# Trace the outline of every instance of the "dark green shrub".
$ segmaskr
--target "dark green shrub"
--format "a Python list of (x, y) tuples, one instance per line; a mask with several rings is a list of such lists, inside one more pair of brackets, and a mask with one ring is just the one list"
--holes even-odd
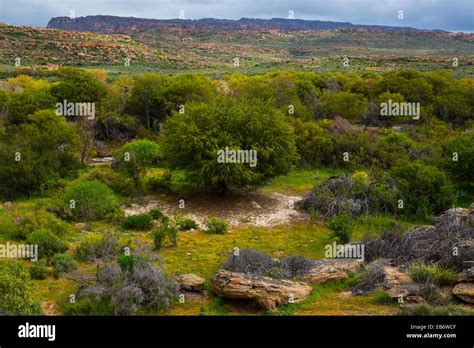
[(327, 226), (331, 232), (331, 238), (337, 239), (340, 243), (344, 244), (348, 243), (351, 237), (353, 230), (352, 215), (347, 212), (343, 212), (334, 216), (327, 222)]
[(198, 224), (192, 219), (183, 219), (177, 222), (180, 230), (183, 231), (187, 231), (192, 229), (196, 229), (198, 228)]
[(158, 220), (163, 218), (164, 214), (160, 209), (156, 208), (152, 209), (147, 213), (155, 220)]
[(211, 217), (208, 222), (207, 224), (207, 228), (206, 232), (212, 234), (223, 234), (227, 232), (228, 228), (228, 224), (226, 221), (220, 220), (214, 217)]
[(68, 273), (73, 271), (77, 268), (77, 264), (72, 257), (68, 256), (69, 255), (59, 253), (54, 255), (51, 261), (51, 263), (53, 266), (53, 275), (57, 276), (62, 273)]
[(50, 230), (42, 229), (43, 230), (38, 230), (30, 234), (27, 238), (27, 243), (29, 244), (38, 245), (38, 257), (43, 258), (50, 259), (54, 254), (59, 253), (63, 253), (68, 249), (68, 245), (51, 232)]
[(113, 213), (117, 208), (117, 204), (112, 190), (101, 182), (97, 181), (76, 181), (67, 187), (62, 197), (63, 203), (65, 208), (65, 212), (75, 220), (86, 220), (84, 221), (104, 219), (109, 214)]
[(113, 168), (119, 170), (130, 178), (134, 183), (136, 190), (141, 191), (142, 189), (142, 179), (146, 172), (146, 169), (157, 163), (160, 152), (160, 148), (158, 144), (152, 141), (144, 139), (139, 139), (126, 144), (119, 149), (114, 155), (115, 162), (114, 163)]
[(47, 267), (47, 263), (45, 259), (42, 259), (35, 262), (32, 262), (32, 264), (29, 270), (30, 275), (32, 279), (41, 280), (46, 279), (48, 275), (49, 272)]
[(425, 165), (419, 162), (413, 162), (398, 165), (390, 171), (391, 175), (395, 180), (399, 191), (404, 203), (404, 209), (405, 213), (420, 216), (429, 216), (433, 214), (437, 214), (451, 207), (454, 201), (454, 193), (453, 188), (446, 176), (446, 174), (435, 167)]
[(122, 254), (117, 257), (117, 262), (123, 271), (131, 271), (133, 270), (134, 262), (134, 258), (132, 255), (128, 255)]
[(161, 227), (155, 230), (151, 233), (153, 238), (154, 245), (157, 250), (161, 249), (162, 246), (166, 237), (166, 233), (165, 229), (161, 226), (159, 226)]
[(122, 227), (125, 229), (134, 230), (145, 230), (150, 229), (153, 225), (153, 217), (148, 214), (144, 213), (142, 214), (132, 215), (125, 218), (122, 223)]

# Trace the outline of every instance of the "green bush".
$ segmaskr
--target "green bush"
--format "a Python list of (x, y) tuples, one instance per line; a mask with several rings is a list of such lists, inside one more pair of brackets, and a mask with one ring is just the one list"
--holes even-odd
[(39, 280), (43, 280), (47, 278), (49, 271), (47, 265), (46, 259), (42, 259), (35, 262), (32, 262), (32, 264), (29, 270), (30, 275), (32, 279)]
[(134, 230), (145, 230), (150, 229), (153, 225), (153, 217), (149, 214), (144, 213), (142, 214), (132, 215), (125, 218), (122, 223), (122, 227), (125, 229)]
[(158, 144), (152, 141), (144, 139), (136, 140), (126, 144), (119, 149), (114, 155), (115, 162), (114, 163), (113, 168), (122, 172), (130, 178), (134, 183), (136, 189), (140, 191), (142, 188), (142, 179), (148, 168), (157, 163), (160, 153), (160, 148)]
[(225, 221), (218, 219), (214, 217), (211, 217), (208, 222), (207, 224), (207, 228), (206, 232), (210, 234), (223, 234), (227, 232), (228, 228), (228, 223)]
[(352, 215), (347, 212), (342, 212), (332, 217), (327, 223), (327, 226), (330, 230), (331, 234), (331, 238), (337, 239), (340, 243), (344, 244), (348, 243), (351, 237), (353, 230)]
[(81, 261), (87, 261), (92, 262), (99, 258), (106, 259), (110, 259), (118, 253), (119, 247), (117, 241), (117, 237), (113, 232), (108, 232), (104, 234), (91, 234), (84, 237), (81, 241), (78, 247), (75, 249), (74, 254), (77, 259)]
[(31, 284), (29, 273), (17, 262), (8, 262), (0, 262), (0, 314), (5, 315), (34, 315), (41, 314), (40, 304), (34, 296), (34, 289)]
[(425, 165), (419, 162), (412, 162), (398, 165), (390, 171), (391, 175), (395, 180), (399, 191), (404, 203), (404, 211), (408, 214), (412, 214), (423, 217), (438, 214), (451, 207), (454, 201), (454, 193), (453, 188), (446, 176), (446, 174), (435, 167)]
[[(472, 134), (463, 134), (447, 142), (445, 153), (446, 159), (444, 162), (444, 167), (446, 170), (459, 186), (464, 186), (470, 188), (474, 188), (474, 135)], [(457, 161), (453, 161), (453, 154), (457, 153)]]
[(458, 277), (457, 273), (451, 270), (443, 268), (437, 265), (430, 265), (418, 263), (419, 264), (412, 264), (409, 269), (409, 273), (411, 278), (414, 282), (421, 283), (431, 282), (437, 286), (450, 285), (454, 285), (458, 282)]
[(34, 232), (30, 234), (27, 238), (27, 243), (29, 244), (38, 245), (38, 256), (41, 258), (45, 258), (49, 260), (53, 255), (57, 253), (61, 253), (65, 252), (68, 248), (68, 244), (62, 241), (54, 234), (50, 230), (42, 229)]
[(69, 226), (64, 222), (51, 213), (42, 209), (24, 209), (15, 207), (7, 211), (0, 211), (0, 235), (2, 235), (9, 239), (26, 239), (29, 234), (40, 229), (47, 229), (52, 231), (59, 236), (63, 236), (69, 230)]
[(76, 181), (67, 187), (62, 197), (63, 203), (65, 207), (65, 211), (75, 220), (83, 220), (87, 221), (94, 220), (99, 220), (104, 218), (109, 214), (113, 213), (117, 208), (117, 204), (113, 193), (111, 189), (99, 181)]
[(152, 209), (147, 213), (155, 220), (158, 220), (163, 218), (164, 214), (160, 209), (156, 208)]
[(396, 300), (395, 300), (388, 295), (383, 289), (379, 289), (377, 290), (376, 290), (372, 299), (373, 303), (383, 305), (392, 305), (397, 303)]
[(192, 219), (183, 219), (177, 222), (180, 230), (183, 231), (187, 231), (192, 229), (196, 229), (198, 228), (198, 224)]
[(77, 264), (72, 257), (69, 256), (65, 254), (64, 254), (59, 253), (54, 255), (51, 261), (52, 264), (54, 268), (53, 269), (53, 275), (57, 276), (62, 273), (68, 273), (73, 271), (77, 268)]
[(132, 255), (128, 255), (122, 254), (117, 257), (117, 262), (123, 271), (133, 271), (134, 262), (134, 258)]
[(135, 189), (132, 180), (128, 178), (120, 173), (114, 170), (109, 167), (102, 166), (98, 166), (93, 168), (83, 177), (81, 179), (89, 181), (97, 181), (101, 182), (111, 188), (115, 192), (122, 195), (127, 196), (135, 193)]
[(152, 234), (154, 245), (156, 249), (157, 250), (161, 249), (162, 246), (166, 237), (166, 233), (165, 229), (161, 226), (157, 229), (152, 232)]

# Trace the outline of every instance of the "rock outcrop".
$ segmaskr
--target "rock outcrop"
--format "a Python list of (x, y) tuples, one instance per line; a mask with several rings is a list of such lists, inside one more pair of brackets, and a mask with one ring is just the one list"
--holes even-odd
[(312, 292), (312, 288), (308, 283), (302, 282), (296, 282), (288, 280), (270, 278), (270, 277), (250, 275), (223, 270), (219, 270), (211, 280), (211, 289), (217, 294), (225, 299), (236, 300), (251, 300), (256, 301), (259, 305), (267, 310), (275, 311), (278, 305), (292, 303), (296, 303), (307, 297)]
[(453, 291), (454, 296), (455, 295), (463, 301), (467, 303), (474, 304), (474, 283), (460, 283), (455, 286), (452, 291)]
[(348, 278), (349, 274), (355, 272), (360, 269), (363, 262), (362, 260), (354, 259), (326, 259), (316, 261), (316, 266), (309, 271), (306, 275), (302, 276), (302, 280), (314, 285), (324, 283), (331, 280), (343, 280)]

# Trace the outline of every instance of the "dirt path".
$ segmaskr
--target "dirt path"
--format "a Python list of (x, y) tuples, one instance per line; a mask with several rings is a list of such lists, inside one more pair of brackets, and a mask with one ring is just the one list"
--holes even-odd
[(146, 212), (157, 207), (168, 215), (175, 215), (194, 219), (200, 227), (204, 227), (210, 215), (227, 221), (231, 227), (236, 227), (240, 225), (263, 227), (270, 227), (308, 220), (308, 214), (295, 209), (296, 202), (302, 198), (299, 196), (294, 196), (277, 193), (266, 194), (261, 192), (237, 195), (231, 195), (223, 197), (212, 196), (203, 194), (183, 198), (184, 202), (184, 208), (179, 208), (180, 198), (176, 198), (174, 202), (164, 197), (149, 196), (144, 199), (143, 203), (129, 206), (123, 207), (126, 215), (133, 215)]

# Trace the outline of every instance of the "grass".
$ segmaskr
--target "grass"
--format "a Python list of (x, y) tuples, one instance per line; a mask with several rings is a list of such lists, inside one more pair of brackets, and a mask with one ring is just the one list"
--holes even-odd
[(280, 257), (295, 254), (312, 258), (324, 258), (324, 245), (328, 243), (328, 231), (325, 227), (311, 224), (299, 224), (299, 225), (270, 228), (263, 228), (249, 227), (232, 229), (224, 235), (211, 235), (201, 231), (185, 233), (180, 233), (178, 241), (178, 247), (172, 248), (164, 248), (159, 254), (165, 261), (164, 266), (168, 272), (179, 273), (194, 273), (205, 278), (210, 278), (229, 254), (237, 247), (241, 249), (252, 248), (266, 252), (276, 257)]
[(454, 285), (457, 283), (458, 277), (457, 273), (451, 270), (443, 268), (437, 265), (430, 265), (418, 263), (416, 264), (412, 264), (409, 269), (409, 274), (411, 278), (414, 282), (421, 283), (425, 283), (429, 281), (433, 282), (436, 286), (450, 285)]
[(328, 315), (388, 315), (395, 314), (397, 310), (397, 305), (380, 304), (375, 302), (372, 296), (342, 296), (341, 292), (349, 291), (351, 286), (357, 281), (357, 275), (353, 275), (343, 281), (332, 281), (327, 283), (314, 286), (312, 294), (302, 301), (296, 304), (283, 305), (275, 315), (303, 315), (307, 316)]
[(292, 171), (288, 174), (276, 177), (267, 183), (262, 189), (265, 192), (291, 193), (301, 195), (309, 191), (316, 185), (328, 178), (334, 175), (339, 175), (345, 172), (341, 169), (323, 168), (318, 169), (310, 168), (300, 168)]

